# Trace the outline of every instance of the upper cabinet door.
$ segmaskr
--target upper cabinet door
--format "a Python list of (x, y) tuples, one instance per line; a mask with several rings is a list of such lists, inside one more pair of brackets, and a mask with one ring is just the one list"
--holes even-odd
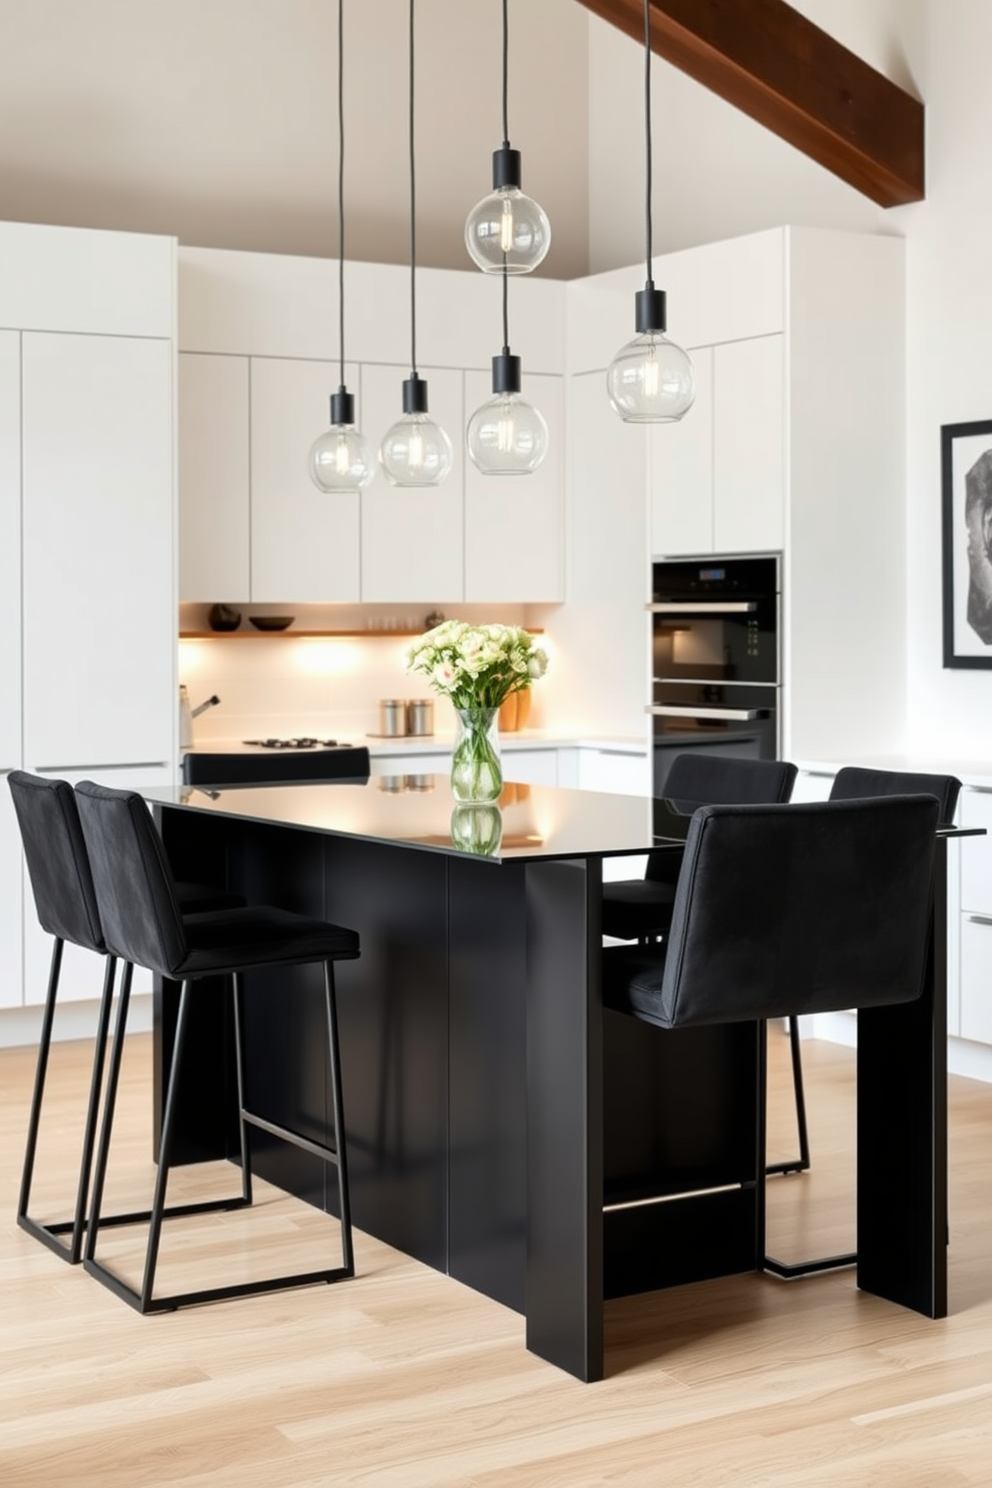
[[(462, 376), (458, 371), (423, 368), (422, 374), (428, 382), (430, 416), (446, 431), (454, 449), (452, 471), (438, 487), (396, 488), (389, 483), (376, 460), (376, 479), (361, 497), (361, 600), (368, 602), (456, 603), (464, 599), (464, 478)], [(407, 373), (394, 366), (363, 364), (361, 371), (361, 403), (364, 424), (380, 441), (402, 414), (402, 382)]]
[(179, 598), (183, 601), (245, 601), (250, 597), (249, 390), (249, 363), (246, 357), (183, 353), (178, 358), (180, 563)]
[(21, 729), (19, 701), (21, 694), (21, 485), (20, 414), (20, 334), (14, 331), (0, 331), (0, 534), (0, 696), (5, 700), (0, 710), (0, 770), (21, 764)]
[(714, 550), (713, 495), (713, 420), (713, 347), (702, 347), (691, 351), (696, 387), (695, 401), (679, 422), (649, 427), (649, 445), (651, 508), (651, 546), (653, 557), (706, 554)]
[[(360, 599), (360, 499), (357, 494), (329, 495), (321, 492), (310, 479), (307, 456), (316, 437), (329, 428), (329, 399), (341, 380), (336, 363), (275, 358), (252, 358), (251, 373), (251, 600), (262, 602), (317, 603)], [(346, 366), (347, 385), (352, 392), (357, 391), (357, 369)], [(358, 399), (358, 426), (364, 428), (364, 411)]]
[(784, 346), (782, 334), (719, 345), (714, 349), (714, 547), (717, 552), (777, 551), (784, 546)]
[(24, 757), (28, 767), (164, 762), (172, 759), (175, 736), (176, 595), (174, 550), (173, 343), (132, 337), (29, 333), (23, 335)]
[[(466, 456), (465, 501), (465, 600), (471, 602), (524, 602), (557, 601), (563, 598), (563, 513), (564, 431), (562, 379), (555, 375), (524, 373), (522, 395), (541, 411), (549, 427), (549, 451), (541, 466), (528, 476), (483, 475)], [(490, 375), (471, 370), (465, 374), (466, 423), (475, 409), (492, 396)]]

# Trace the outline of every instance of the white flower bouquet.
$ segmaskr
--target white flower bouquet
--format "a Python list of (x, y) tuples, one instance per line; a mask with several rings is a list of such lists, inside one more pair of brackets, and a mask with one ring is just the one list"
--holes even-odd
[(407, 671), (425, 673), (433, 691), (451, 698), (460, 725), (452, 756), (451, 784), (456, 799), (463, 802), (493, 801), (500, 795), (503, 781), (496, 724), (500, 707), (509, 695), (528, 689), (547, 670), (547, 655), (524, 628), (499, 624), (476, 626), (455, 620), (446, 621), (425, 633), (407, 649)]
[(455, 619), (441, 623), (420, 637), (407, 650), (407, 671), (425, 673), (434, 692), (450, 697), (456, 709), (498, 708), (512, 693), (525, 690), (547, 670), (547, 656), (532, 635), (522, 628), (500, 624), (473, 626)]

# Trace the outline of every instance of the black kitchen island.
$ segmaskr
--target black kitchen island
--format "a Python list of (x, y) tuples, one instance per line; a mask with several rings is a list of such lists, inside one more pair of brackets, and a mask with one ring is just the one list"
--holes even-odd
[[(600, 909), (603, 857), (633, 855), (684, 836), (689, 819), (654, 801), (547, 787), (512, 787), (496, 829), (491, 809), (456, 816), (445, 776), (426, 791), (391, 793), (378, 782), (222, 790), (147, 790), (178, 875), (212, 879), (252, 900), (324, 917), (360, 932), (362, 958), (337, 969), (353, 1216), (358, 1227), (526, 1315), (528, 1348), (584, 1381), (603, 1376), (603, 1299), (764, 1266), (764, 1024), (750, 1022), (664, 1031), (603, 1008)], [(858, 1284), (934, 1317), (946, 1312), (946, 1104), (943, 1085), (944, 989), (935, 958), (922, 1003), (874, 1011), (859, 1059), (859, 1151), (888, 1149), (893, 1183), (871, 1173), (859, 1193)], [(323, 1141), (329, 1128), (320, 968), (294, 968), (294, 996), (284, 996), (285, 973), (253, 975), (248, 1076), (254, 1105)], [(186, 1069), (181, 1156), (190, 1161), (235, 1151), (226, 1000), (206, 990), (196, 1000), (198, 1063)], [(331, 1209), (322, 1162), (258, 1137), (258, 1172), (312, 1203)], [(177, 987), (165, 982), (155, 993), (156, 1106), (168, 1072)]]

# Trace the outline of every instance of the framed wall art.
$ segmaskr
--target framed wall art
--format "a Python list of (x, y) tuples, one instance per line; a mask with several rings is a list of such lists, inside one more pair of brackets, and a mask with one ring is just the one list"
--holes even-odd
[(945, 668), (992, 668), (992, 420), (945, 425), (941, 429), (943, 593), (943, 663)]

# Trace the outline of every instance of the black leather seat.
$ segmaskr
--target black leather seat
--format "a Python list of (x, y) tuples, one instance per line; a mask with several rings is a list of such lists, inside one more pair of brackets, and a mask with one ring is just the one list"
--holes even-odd
[(925, 969), (935, 837), (940, 814), (937, 801), (929, 794), (768, 806), (705, 806), (695, 812), (688, 835), (670, 933), (665, 943), (607, 957), (610, 1004), (664, 1028), (782, 1017), (912, 1001), (921, 994)]
[[(129, 978), (122, 985), (94, 1176), (84, 1259), (85, 1269), (141, 1313), (174, 1309), (184, 1305), (319, 1282), (334, 1282), (354, 1274), (333, 966), (336, 961), (359, 957), (359, 936), (350, 929), (269, 906), (250, 906), (182, 917), (162, 842), (143, 799), (134, 792), (112, 790), (84, 781), (75, 791), (105, 940), (111, 953), (182, 984), (152, 1208), (140, 1217), (149, 1222), (142, 1288), (132, 1287), (96, 1258), (104, 1186), (128, 1007)], [(252, 1203), (251, 1157), (246, 1128), (249, 1124), (318, 1156), (337, 1169), (342, 1259), (339, 1267), (155, 1297), (154, 1284), (162, 1222), (171, 1212), (200, 1213), (220, 1208), (239, 1208)], [(324, 1144), (248, 1110), (244, 1088), (243, 973), (255, 968), (314, 963), (323, 963), (333, 1144)], [(176, 1107), (192, 997), (201, 977), (231, 977), (242, 1189), (240, 1196), (185, 1206), (172, 1212), (165, 1209)]]
[(903, 794), (930, 794), (938, 799), (940, 824), (950, 825), (953, 819), (962, 783), (954, 776), (881, 770), (861, 767), (844, 767), (836, 774), (830, 793), (830, 800), (866, 799)]
[[(80, 1261), (96, 1123), (116, 969), (116, 956), (108, 954), (98, 913), (91, 872), (72, 788), (66, 781), (14, 770), (8, 777), (39, 924), (53, 939), (51, 966), (40, 1039), (17, 1212), (17, 1224), (73, 1265)], [(28, 1214), (64, 946), (68, 942), (106, 958), (73, 1220), (42, 1223)], [(177, 888), (181, 912), (227, 908), (244, 902), (239, 897), (198, 883), (180, 883)]]
[[(789, 762), (740, 760), (686, 753), (675, 756), (664, 787), (667, 798), (692, 804), (760, 804), (789, 801), (798, 769)], [(682, 851), (661, 849), (649, 854), (644, 878), (603, 884), (602, 929), (605, 935), (622, 940), (642, 940), (665, 935), (670, 924)]]
[(262, 751), (255, 753), (191, 752), (184, 755), (182, 765), (183, 783), (217, 787), (302, 782), (356, 781), (364, 783), (370, 776), (370, 754), (367, 746)]
[[(684, 802), (689, 810), (697, 803), (730, 804), (770, 804), (789, 801), (797, 774), (796, 765), (783, 761), (736, 760), (688, 752), (675, 756), (666, 781), (666, 797)], [(649, 855), (644, 879), (603, 884), (602, 933), (619, 940), (638, 940), (644, 943), (666, 935), (670, 927), (682, 857), (681, 849), (661, 849)], [(808, 1170), (810, 1161), (799, 1028), (796, 1018), (789, 1018), (788, 1025), (796, 1114), (799, 1157), (770, 1164), (768, 1173), (785, 1173)]]

